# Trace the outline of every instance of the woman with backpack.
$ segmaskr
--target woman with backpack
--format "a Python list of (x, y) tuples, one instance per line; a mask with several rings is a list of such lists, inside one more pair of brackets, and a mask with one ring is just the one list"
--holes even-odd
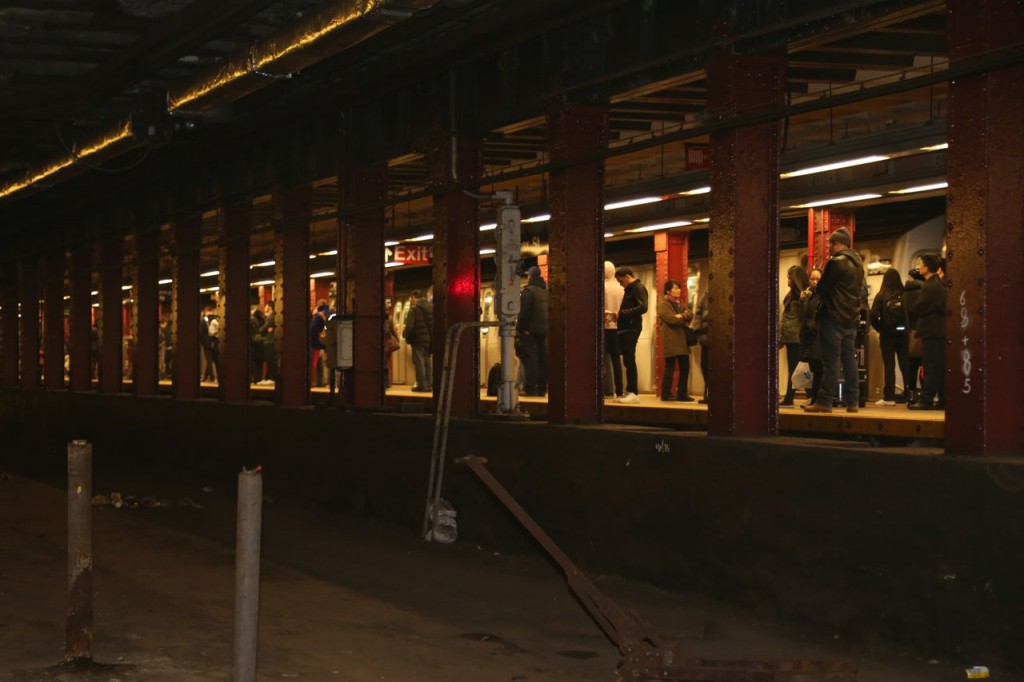
[(908, 373), (908, 323), (907, 312), (904, 305), (904, 287), (899, 272), (891, 268), (885, 272), (880, 289), (873, 302), (870, 314), (871, 325), (879, 334), (884, 373), (883, 397), (874, 404), (878, 406), (895, 406), (895, 368), (897, 361), (906, 385)]

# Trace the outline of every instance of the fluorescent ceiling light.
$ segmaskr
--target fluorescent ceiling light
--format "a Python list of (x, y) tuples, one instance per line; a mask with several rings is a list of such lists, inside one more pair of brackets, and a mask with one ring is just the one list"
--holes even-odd
[(429, 241), (434, 238), (434, 234), (426, 234), (415, 237), (403, 241), (410, 242), (416, 242)]
[(320, 272), (312, 273), (309, 278), (318, 278), (334, 276), (334, 271), (322, 271)]
[(522, 223), (533, 223), (549, 221), (551, 218), (551, 214), (541, 214), (530, 218), (521, 220)]
[(626, 232), (633, 233), (638, 233), (662, 230), (677, 227), (686, 226), (692, 224), (690, 221), (680, 220), (650, 225), (626, 230)]
[(395, 261), (385, 262), (384, 267), (388, 268), (389, 267), (397, 267), (402, 266), (406, 263), (402, 262)]
[(91, 291), (90, 294), (96, 296), (94, 295), (98, 295), (99, 292), (97, 291)]
[(615, 235), (613, 234), (615, 233), (607, 232), (603, 234), (604, 238), (609, 238)]
[(309, 257), (309, 259), (315, 259), (317, 257), (316, 254), (310, 254)]
[(392, 240), (388, 241), (385, 241), (384, 244), (385, 247), (389, 247), (398, 245), (401, 242), (397, 241)]
[(158, 285), (163, 285), (170, 284), (174, 281), (171, 279), (160, 279), (162, 280), (158, 280)]
[(132, 285), (128, 284), (130, 285), (123, 285), (121, 288), (122, 291), (128, 291), (132, 289)]
[(494, 254), (496, 253), (496, 249), (492, 248), (483, 248), (485, 249), (480, 249), (480, 255), (489, 255)]
[(703, 218), (698, 218), (694, 219), (693, 223), (709, 223), (711, 218), (707, 217), (701, 217)]
[(935, 145), (920, 148), (921, 151), (928, 152), (932, 152), (937, 151), (944, 150), (948, 148), (948, 143), (943, 143)]
[(836, 204), (854, 202), (878, 198), (882, 195), (876, 194), (862, 194), (843, 197), (821, 200), (798, 205), (790, 206), (787, 208), (811, 208)]
[(610, 203), (604, 206), (604, 210), (613, 210), (659, 202), (662, 201), (662, 197), (643, 197), (639, 198)]
[(212, 287), (202, 288), (200, 289), (200, 293), (216, 292), (220, 290), (218, 286), (214, 286)]
[(705, 194), (710, 193), (712, 187), (708, 186), (704, 186), (689, 190), (679, 192), (679, 195), (687, 196), (691, 196)]
[(213, 270), (215, 271), (210, 271), (205, 273), (201, 273), (199, 277), (212, 277), (217, 276), (220, 274), (218, 270)]
[(891, 158), (887, 155), (874, 155), (811, 167), (780, 174), (780, 178), (784, 179), (830, 171), (850, 167), (883, 161)]
[(261, 286), (272, 285), (274, 284), (274, 280), (260, 280), (251, 283), (251, 286)]
[(320, 256), (334, 256), (338, 254), (338, 250), (328, 250), (330, 251), (321, 252), (315, 255)]
[[(63, 300), (69, 300), (71, 299), (70, 295), (65, 295), (64, 297), (63, 295)], [(0, 310), (2, 310), (2, 307), (0, 307)]]
[(270, 260), (250, 265), (250, 269), (258, 267), (266, 267), (275, 265), (277, 263), (273, 260)]
[(948, 182), (940, 182), (931, 184), (917, 186), (896, 190), (890, 191), (889, 194), (906, 194), (929, 191), (948, 188)]
[(480, 231), (491, 231), (496, 229), (498, 223), (489, 223), (478, 226)]

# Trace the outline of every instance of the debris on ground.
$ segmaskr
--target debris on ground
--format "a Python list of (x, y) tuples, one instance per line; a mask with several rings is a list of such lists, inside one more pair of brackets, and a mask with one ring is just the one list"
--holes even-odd
[(95, 508), (112, 507), (116, 509), (126, 509), (130, 510), (164, 508), (181, 508), (186, 507), (200, 509), (204, 507), (190, 498), (184, 498), (177, 500), (169, 500), (150, 495), (139, 498), (131, 495), (124, 495), (118, 491), (113, 491), (108, 495), (100, 493), (93, 496), (91, 505)]

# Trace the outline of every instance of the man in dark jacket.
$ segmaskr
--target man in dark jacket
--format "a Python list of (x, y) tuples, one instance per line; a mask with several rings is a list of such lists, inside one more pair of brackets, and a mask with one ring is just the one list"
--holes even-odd
[(623, 362), (626, 370), (626, 393), (616, 402), (629, 403), (638, 403), (638, 374), (635, 354), (638, 340), (642, 330), (643, 316), (648, 311), (648, 293), (645, 287), (635, 276), (629, 267), (618, 267), (614, 275), (624, 290), (622, 302), (616, 319)]
[(916, 332), (922, 342), (924, 377), (923, 385), (918, 400), (908, 405), (908, 409), (937, 409), (933, 402), (936, 396), (940, 396), (944, 373), (945, 320), (946, 312), (946, 290), (938, 273), (941, 265), (941, 259), (937, 254), (930, 253), (920, 256), (918, 269), (925, 278), (920, 294), (913, 303), (911, 311), (917, 318)]
[(411, 390), (415, 392), (432, 392), (432, 372), (431, 353), (433, 322), (433, 311), (431, 302), (423, 297), (420, 290), (414, 290), (411, 295), (409, 309), (406, 315), (403, 336), (412, 348), (413, 361), (416, 377), (416, 383)]
[(326, 345), (324, 341), (327, 321), (330, 308), (325, 299), (320, 299), (311, 319), (308, 336), (310, 347), (310, 374), (312, 386), (317, 387), (323, 386), (326, 349)]
[(858, 412), (859, 391), (855, 342), (861, 318), (862, 298), (865, 283), (862, 259), (851, 247), (852, 241), (850, 233), (844, 228), (839, 228), (830, 237), (831, 258), (826, 266), (816, 290), (821, 302), (817, 319), (819, 340), (822, 354), (823, 376), (822, 383), (814, 402), (804, 407), (806, 412), (831, 412), (834, 399), (837, 395), (840, 367), (844, 378), (844, 398), (848, 412)]
[(516, 325), (517, 336), (516, 343), (516, 352), (523, 366), (525, 378), (525, 396), (544, 396), (547, 390), (548, 358), (546, 342), (548, 331), (548, 289), (539, 269), (535, 266), (528, 269), (528, 281), (521, 293), (520, 311)]

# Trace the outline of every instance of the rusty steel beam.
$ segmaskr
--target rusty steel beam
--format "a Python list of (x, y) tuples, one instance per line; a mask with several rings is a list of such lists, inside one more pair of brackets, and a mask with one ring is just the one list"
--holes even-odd
[[(778, 322), (778, 258), (780, 121), (771, 120), (738, 127), (731, 127), (712, 134), (708, 307), (710, 311), (709, 351), (709, 434), (721, 436), (768, 435), (778, 433), (778, 355), (775, 341)], [(735, 57), (721, 49), (713, 54), (708, 66), (709, 98), (714, 118), (730, 119), (737, 114), (781, 105), (784, 97), (784, 57)]]
[(0, 330), (0, 385), (8, 387), (14, 387), (18, 385), (19, 377), (18, 373), (19, 357), (19, 322), (18, 315), (19, 289), (17, 272), (18, 268), (17, 264), (8, 264), (0, 272)]
[(173, 394), (176, 399), (193, 399), (199, 396), (199, 322), (200, 313), (198, 292), (199, 288), (201, 231), (201, 218), (196, 216), (178, 219), (174, 226), (174, 260), (173, 277), (172, 324), (174, 329)]
[(249, 309), (249, 256), (253, 216), (252, 201), (248, 198), (241, 201), (224, 205), (220, 213), (222, 247), (220, 253), (221, 292), (225, 306), (221, 332), (218, 385), (220, 397), (227, 402), (242, 402), (249, 397), (250, 381), (249, 352), (250, 348)]
[(89, 241), (73, 246), (71, 253), (71, 303), (69, 336), (70, 340), (70, 388), (74, 391), (85, 391), (91, 388), (93, 352), (91, 338), (91, 273), (93, 254), (93, 242)]
[(158, 360), (159, 291), (158, 287), (160, 247), (160, 232), (159, 227), (139, 230), (135, 234), (136, 257), (134, 266), (133, 291), (136, 313), (135, 356), (133, 364), (134, 391), (136, 395), (156, 395), (159, 375), (157, 364)]
[(308, 339), (309, 313), (308, 309), (310, 224), (312, 209), (312, 189), (310, 185), (303, 184), (276, 189), (273, 194), (275, 237), (277, 241), (275, 279), (280, 285), (275, 293), (277, 297), (275, 315), (279, 326), (283, 331), (278, 336), (280, 369), (276, 388), (280, 405), (298, 406), (308, 404), (309, 343)]
[(100, 310), (102, 323), (100, 345), (100, 391), (104, 393), (116, 393), (121, 391), (123, 374), (123, 302), (124, 294), (122, 288), (123, 274), (122, 269), (123, 237), (119, 234), (108, 238), (102, 244), (100, 296)]
[(44, 302), (43, 306), (44, 324), (44, 385), (47, 390), (58, 390), (64, 387), (64, 357), (65, 353), (64, 334), (64, 305), (63, 300), (66, 259), (66, 252), (62, 249), (47, 253), (44, 259), (45, 274), (44, 281)]
[[(549, 298), (549, 383), (548, 418), (552, 423), (592, 423), (601, 421), (603, 406), (603, 327), (604, 161), (595, 161), (562, 167), (551, 171), (548, 276)], [(608, 113), (606, 107), (558, 105), (549, 111), (547, 121), (552, 159), (557, 162), (575, 158), (578, 154), (605, 150), (608, 139)]]

